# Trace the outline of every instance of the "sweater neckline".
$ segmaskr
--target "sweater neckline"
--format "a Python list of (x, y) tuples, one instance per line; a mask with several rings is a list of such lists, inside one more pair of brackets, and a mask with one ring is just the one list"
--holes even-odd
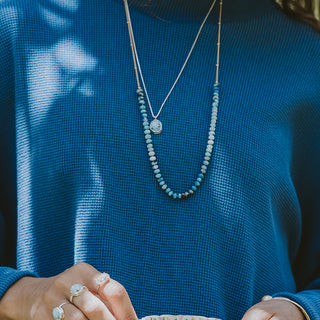
[[(152, 0), (149, 6), (147, 0), (140, 1), (146, 3), (146, 5), (138, 5), (138, 1), (128, 0), (131, 10), (136, 10), (160, 20), (179, 23), (197, 23), (201, 22), (208, 11), (213, 0)], [(276, 3), (272, 0), (223, 0), (223, 23), (229, 23), (248, 20), (268, 14), (274, 10)], [(215, 6), (208, 20), (208, 23), (215, 23), (217, 19), (220, 0), (216, 0)], [(115, 0), (121, 2), (124, 0)]]

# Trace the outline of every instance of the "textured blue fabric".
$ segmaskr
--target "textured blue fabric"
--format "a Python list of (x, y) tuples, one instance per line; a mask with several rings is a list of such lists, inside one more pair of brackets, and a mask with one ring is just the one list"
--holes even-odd
[[(220, 80), (221, 86), (216, 138), (211, 166), (197, 194), (186, 201), (174, 201), (162, 192), (156, 183), (148, 158), (136, 95), (136, 86), (123, 3), (119, 0), (29, 0), (2, 0), (0, 4), (0, 111), (1, 264), (0, 273), (0, 296), (17, 279), (24, 275), (53, 276), (80, 261), (88, 262), (100, 270), (108, 272), (126, 287), (139, 317), (151, 314), (194, 314), (219, 317), (225, 320), (239, 320), (246, 310), (267, 294), (287, 296), (301, 304), (314, 320), (320, 319), (320, 183), (320, 36), (307, 25), (290, 20), (268, 0), (225, 1), (222, 35)], [(199, 172), (206, 146), (215, 73), (217, 26), (217, 9), (205, 27), (186, 69), (160, 116), (164, 129), (161, 135), (154, 137), (154, 144), (161, 171), (172, 189), (183, 192), (192, 185)], [(166, 1), (153, 11), (132, 7), (132, 20), (147, 87), (156, 113), (176, 77), (190, 47), (210, 1), (187, 0), (183, 9), (174, 8), (174, 1)]]

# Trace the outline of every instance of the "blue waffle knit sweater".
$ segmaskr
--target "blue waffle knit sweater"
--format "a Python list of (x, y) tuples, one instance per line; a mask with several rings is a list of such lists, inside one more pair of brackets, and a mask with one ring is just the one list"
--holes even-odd
[[(220, 98), (215, 144), (210, 168), (198, 192), (186, 201), (174, 201), (159, 189), (149, 162), (136, 94), (136, 85), (123, 2), (119, 0), (2, 0), (0, 4), (0, 237), (0, 297), (17, 280), (26, 275), (45, 277), (56, 275), (77, 262), (84, 261), (109, 274), (126, 287), (139, 317), (154, 314), (193, 314), (218, 317), (227, 320), (240, 320), (245, 311), (267, 294), (288, 297), (303, 306), (313, 320), (320, 320), (320, 37), (309, 25), (289, 19), (269, 0), (225, 0), (221, 43)], [(217, 31), (217, 7), (208, 21), (185, 71), (159, 117), (164, 125), (163, 133), (153, 138), (161, 172), (172, 189), (182, 192), (189, 188), (199, 173), (207, 142), (215, 71)], [(174, 0), (162, 0), (155, 9), (131, 7), (132, 21), (142, 68), (155, 113), (179, 72), (211, 1), (188, 0), (178, 6)]]

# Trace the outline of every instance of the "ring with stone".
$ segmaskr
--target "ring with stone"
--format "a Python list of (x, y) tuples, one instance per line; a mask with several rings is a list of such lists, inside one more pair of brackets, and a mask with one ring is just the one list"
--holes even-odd
[(80, 284), (74, 284), (70, 289), (70, 299), (69, 299), (72, 304), (73, 302), (73, 298), (79, 296), (86, 288), (86, 287)]
[(111, 279), (109, 274), (107, 273), (101, 273), (95, 280), (95, 281), (98, 286), (97, 292), (99, 290), (100, 286), (104, 285), (105, 284), (111, 280), (109, 279)]
[(52, 312), (53, 318), (56, 320), (63, 320), (65, 316), (64, 311), (62, 307), (62, 306), (66, 304), (66, 302), (63, 302), (63, 303), (59, 305), (60, 306), (54, 308)]

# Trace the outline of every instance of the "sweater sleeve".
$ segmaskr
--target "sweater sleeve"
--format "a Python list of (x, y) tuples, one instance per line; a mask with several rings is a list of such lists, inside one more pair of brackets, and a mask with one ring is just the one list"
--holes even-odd
[(284, 297), (294, 301), (303, 307), (312, 320), (316, 320), (320, 319), (320, 132), (319, 128), (320, 120), (320, 92), (318, 91), (315, 98), (309, 97), (310, 101), (309, 109), (310, 113), (308, 119), (300, 119), (298, 123), (302, 123), (307, 121), (304, 125), (304, 130), (295, 129), (296, 134), (295, 143), (304, 145), (303, 150), (304, 155), (293, 175), (298, 197), (300, 203), (302, 219), (302, 233), (299, 250), (293, 261), (292, 268), (297, 287), (297, 292), (280, 292), (273, 295), (273, 297)]
[(0, 299), (9, 287), (23, 276), (35, 276), (35, 274), (26, 270), (19, 270), (15, 269), (16, 262), (15, 259), (16, 235), (16, 187), (15, 183), (16, 179), (15, 141), (14, 106), (14, 61), (13, 57), (14, 43), (14, 32), (17, 16), (17, 12), (8, 1), (2, 1), (0, 7), (0, 105), (0, 206)]

